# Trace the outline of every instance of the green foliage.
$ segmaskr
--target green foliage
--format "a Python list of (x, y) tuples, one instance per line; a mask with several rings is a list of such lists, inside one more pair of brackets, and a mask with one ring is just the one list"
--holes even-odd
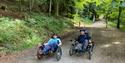
[[(114, 28), (116, 26), (117, 22), (118, 21), (109, 21), (108, 24), (110, 28)], [(122, 27), (120, 29), (121, 31), (125, 31), (125, 23), (123, 21), (120, 27)]]
[(82, 20), (81, 20), (84, 24), (88, 25), (92, 25), (93, 22), (88, 18), (82, 18)]
[(45, 29), (53, 33), (59, 33), (63, 32), (63, 29), (66, 28), (70, 28), (68, 27), (73, 26), (71, 21), (70, 20), (70, 19), (63, 18), (59, 18), (57, 19), (54, 17), (50, 16), (46, 16), (41, 13), (41, 14), (36, 13), (32, 13), (31, 16), (33, 19), (31, 19), (27, 20), (27, 23), (25, 23), (29, 26), (34, 28), (38, 30), (38, 32), (40, 32), (44, 29)]
[(2, 17), (4, 18), (0, 18), (1, 22), (0, 23), (0, 44), (4, 47), (10, 50), (20, 50), (21, 47), (21, 50), (25, 48), (29, 47), (38, 43), (38, 41), (39, 43), (41, 39), (40, 38), (37, 34), (33, 32), (33, 30), (26, 26), (25, 25), (24, 23), (26, 23), (22, 20), (16, 20), (18, 19), (15, 20), (7, 18)]
[(32, 47), (33, 46), (39, 43), (48, 38), (49, 38), (48, 35), (52, 33), (56, 33), (60, 35), (63, 34), (61, 33), (65, 31), (65, 29), (71, 28), (69, 27), (73, 26), (73, 24), (69, 19), (65, 18), (60, 18), (56, 19), (55, 17), (50, 16), (46, 16), (42, 14), (36, 13), (32, 13), (31, 16), (32, 17), (24, 20), (23, 20), (8, 18), (5, 17), (1, 18), (0, 19), (0, 51), (9, 52), (14, 51), (21, 50)]

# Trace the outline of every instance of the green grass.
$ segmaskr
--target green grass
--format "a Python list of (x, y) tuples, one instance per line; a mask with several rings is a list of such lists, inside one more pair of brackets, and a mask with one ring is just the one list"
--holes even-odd
[(47, 16), (43, 14), (33, 13), (29, 15), (31, 16), (31, 17), (24, 20), (15, 19), (11, 18), (5, 17), (0, 18), (0, 53), (7, 52), (5, 53), (10, 53), (14, 51), (18, 51), (33, 47), (35, 45), (42, 42), (47, 38), (48, 38), (48, 35), (52, 33), (56, 33), (60, 35), (67, 29), (68, 29), (73, 26), (73, 24), (69, 19), (65, 18), (56, 18), (51, 16)]
[(109, 21), (108, 23), (109, 27), (116, 27), (116, 23), (114, 22)]
[(125, 31), (125, 25), (121, 25), (121, 26), (120, 30), (123, 31)]
[[(116, 28), (117, 25), (116, 22), (111, 21), (113, 22), (109, 21), (108, 24), (110, 28)], [(125, 31), (125, 25), (121, 24), (120, 26), (120, 30), (123, 31)]]
[(3, 50), (7, 52), (11, 52), (17, 50), (22, 50), (26, 48), (29, 48), (33, 45), (35, 45), (40, 42), (41, 38), (34, 32), (35, 31), (25, 25), (25, 21), (16, 19), (15, 20), (10, 18), (8, 18), (2, 17), (4, 18), (0, 18), (0, 44), (2, 47), (0, 50), (1, 52)]
[(92, 25), (93, 24), (92, 20), (88, 19), (88, 18), (76, 17), (73, 19), (72, 18), (72, 22), (74, 22), (74, 24), (78, 25), (79, 23), (79, 22), (85, 25)]
[(83, 18), (82, 21), (84, 24), (88, 25), (92, 25), (93, 24), (92, 20), (91, 20), (87, 18)]

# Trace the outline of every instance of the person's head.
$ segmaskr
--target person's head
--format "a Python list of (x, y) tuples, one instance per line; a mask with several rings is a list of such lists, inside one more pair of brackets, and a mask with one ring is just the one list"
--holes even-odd
[(84, 35), (85, 33), (82, 29), (80, 32), (80, 35)]
[(88, 30), (83, 31), (86, 33), (84, 34), (88, 34), (89, 33)]
[(57, 38), (58, 37), (57, 34), (53, 34), (52, 37), (53, 38)]

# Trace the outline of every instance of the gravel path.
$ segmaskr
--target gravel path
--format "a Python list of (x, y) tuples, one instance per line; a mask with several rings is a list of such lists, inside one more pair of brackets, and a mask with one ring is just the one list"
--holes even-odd
[(61, 60), (57, 62), (53, 56), (51, 57), (46, 57), (40, 60), (39, 61), (36, 57), (36, 48), (33, 48), (26, 51), (19, 53), (21, 54), (16, 54), (11, 56), (0, 58), (0, 63), (125, 63), (125, 32), (121, 32), (121, 31), (114, 29), (116, 30), (112, 29), (114, 30), (109, 29), (101, 28), (104, 27), (105, 23), (103, 22), (97, 22), (93, 24), (93, 27), (89, 27), (87, 28), (91, 31), (92, 35), (93, 38), (91, 38), (95, 41), (96, 45), (94, 49), (93, 56), (92, 55), (92, 60), (88, 60), (87, 57), (88, 54), (87, 53), (81, 56), (74, 56), (70, 57), (68, 53), (70, 46), (70, 42), (69, 40), (78, 35), (78, 30), (76, 30), (73, 34), (69, 35), (68, 36), (68, 37), (63, 40), (62, 51), (63, 49), (63, 55)]

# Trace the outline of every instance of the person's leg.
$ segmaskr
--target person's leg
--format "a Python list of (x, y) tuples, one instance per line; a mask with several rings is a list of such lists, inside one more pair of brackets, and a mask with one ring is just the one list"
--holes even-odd
[(57, 52), (56, 51), (58, 47), (58, 46), (59, 45), (55, 44), (54, 43), (53, 52)]
[(79, 52), (83, 52), (83, 44), (81, 43), (79, 44), (78, 45)]
[(86, 40), (84, 43), (84, 47), (83, 45), (84, 50), (86, 50), (88, 45), (88, 41)]
[(85, 51), (84, 46), (84, 42), (82, 45), (82, 52), (84, 52)]
[(43, 52), (45, 55), (48, 54), (49, 49), (50, 51), (50, 46), (46, 45), (43, 49)]

